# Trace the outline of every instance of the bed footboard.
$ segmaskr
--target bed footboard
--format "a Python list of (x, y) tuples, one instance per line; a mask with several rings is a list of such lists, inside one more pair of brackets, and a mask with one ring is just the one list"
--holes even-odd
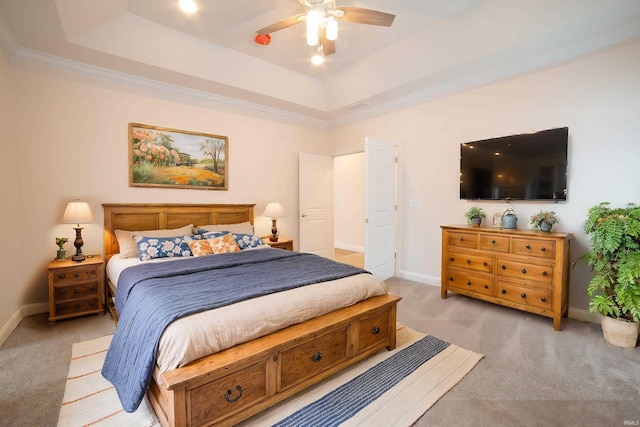
[(163, 426), (233, 425), (295, 394), (308, 387), (385, 348), (392, 350), (396, 345), (396, 309), (400, 296), (385, 295), (371, 298), (354, 305), (290, 327), (261, 338), (239, 345), (219, 353), (202, 358), (178, 369), (160, 374), (156, 368), (147, 396)]

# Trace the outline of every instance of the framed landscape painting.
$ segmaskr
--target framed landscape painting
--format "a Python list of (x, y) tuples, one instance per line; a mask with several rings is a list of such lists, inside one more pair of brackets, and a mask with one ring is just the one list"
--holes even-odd
[(224, 136), (164, 128), (135, 123), (129, 123), (129, 185), (139, 187), (158, 187), (215, 190), (228, 190), (228, 138)]

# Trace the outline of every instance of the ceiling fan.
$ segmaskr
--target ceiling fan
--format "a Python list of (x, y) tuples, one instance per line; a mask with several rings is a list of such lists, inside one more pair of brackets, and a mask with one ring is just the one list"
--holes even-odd
[(306, 9), (305, 13), (292, 16), (255, 31), (260, 36), (266, 36), (274, 32), (290, 27), (303, 21), (307, 23), (307, 44), (318, 47), (318, 52), (326, 56), (336, 52), (335, 45), (338, 31), (337, 20), (363, 24), (383, 26), (391, 26), (396, 15), (369, 9), (356, 7), (336, 7), (336, 0), (296, 0)]

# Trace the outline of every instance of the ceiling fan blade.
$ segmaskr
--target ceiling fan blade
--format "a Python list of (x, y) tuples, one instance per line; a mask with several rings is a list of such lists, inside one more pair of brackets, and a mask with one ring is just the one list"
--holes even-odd
[(295, 15), (282, 20), (263, 28), (256, 31), (257, 34), (264, 35), (269, 34), (292, 26), (302, 21), (305, 15), (301, 14), (299, 15)]
[(322, 46), (323, 55), (325, 56), (330, 55), (336, 53), (335, 42), (334, 40), (330, 40), (326, 38), (326, 29), (327, 28), (323, 27), (320, 34), (320, 42)]
[(391, 26), (394, 20), (395, 15), (387, 13), (369, 9), (354, 7), (337, 7), (336, 10), (344, 11), (344, 15), (341, 19), (345, 21), (363, 24), (383, 26)]

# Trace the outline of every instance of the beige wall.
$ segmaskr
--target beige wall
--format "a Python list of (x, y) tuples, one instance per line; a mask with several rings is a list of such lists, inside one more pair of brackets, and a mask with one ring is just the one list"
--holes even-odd
[[(515, 202), (519, 228), (529, 228), (529, 215), (541, 209), (557, 211), (561, 222), (556, 230), (574, 233), (570, 257), (575, 261), (590, 245), (582, 230), (587, 209), (604, 200), (615, 204), (640, 203), (640, 41), (536, 73), (441, 99), (357, 123), (330, 129), (331, 152), (338, 153), (362, 149), (364, 137), (369, 136), (385, 141), (400, 141), (400, 239), (398, 272), (402, 276), (433, 284), (439, 283), (440, 267), (440, 224), (464, 223), (464, 212), (472, 205), (482, 206), (489, 215), (504, 211), (506, 204), (501, 202), (468, 202), (459, 200), (459, 146), (461, 142), (564, 126), (570, 127), (568, 201), (560, 204), (524, 202)], [(587, 310), (586, 284), (591, 276), (586, 265), (580, 264), (571, 273), (570, 307)], [(419, 200), (420, 208), (409, 208), (409, 199)]]
[(16, 94), (12, 84), (13, 73), (4, 52), (0, 47), (0, 130), (0, 144), (2, 148), (3, 160), (0, 170), (0, 183), (2, 202), (2, 209), (0, 209), (0, 222), (2, 226), (2, 239), (3, 243), (0, 247), (0, 269), (2, 276), (0, 283), (0, 338), (2, 335), (3, 327), (22, 305), (24, 292), (23, 279), (28, 272), (19, 266), (23, 259), (28, 256), (27, 246), (21, 229), (22, 226), (28, 227), (20, 213), (24, 205), (20, 184), (24, 178), (19, 167), (19, 146), (13, 106)]
[[(66, 204), (75, 197), (89, 202), (96, 221), (83, 230), (84, 254), (102, 253), (103, 238), (102, 229), (103, 217), (101, 203), (133, 202), (148, 203), (257, 203), (256, 215), (261, 215), (268, 201), (280, 201), (291, 215), (280, 220), (278, 224), (283, 233), (297, 239), (297, 173), (299, 152), (326, 154), (326, 129), (315, 129), (257, 116), (258, 113), (240, 112), (205, 99), (164, 93), (76, 74), (46, 69), (23, 63), (12, 64), (8, 69), (3, 57), (0, 63), (0, 87), (10, 87), (18, 95), (10, 102), (2, 98), (3, 145), (19, 151), (1, 169), (11, 192), (3, 196), (5, 202), (15, 203), (23, 194), (24, 204), (15, 204), (16, 216), (3, 222), (3, 237), (17, 245), (4, 245), (0, 264), (4, 276), (0, 284), (0, 327), (23, 305), (47, 302), (47, 265), (56, 253), (55, 236), (65, 236), (71, 239), (66, 245), (67, 253), (74, 253), (73, 240), (75, 233), (71, 226), (59, 224)], [(229, 136), (229, 191), (133, 188), (128, 186), (127, 126), (131, 122)], [(20, 130), (9, 142), (4, 139), (10, 121), (5, 118), (12, 109), (15, 114), (16, 129)], [(257, 218), (257, 233), (267, 235), (270, 222), (263, 218)], [(15, 183), (15, 176), (20, 176), (20, 183)]]

